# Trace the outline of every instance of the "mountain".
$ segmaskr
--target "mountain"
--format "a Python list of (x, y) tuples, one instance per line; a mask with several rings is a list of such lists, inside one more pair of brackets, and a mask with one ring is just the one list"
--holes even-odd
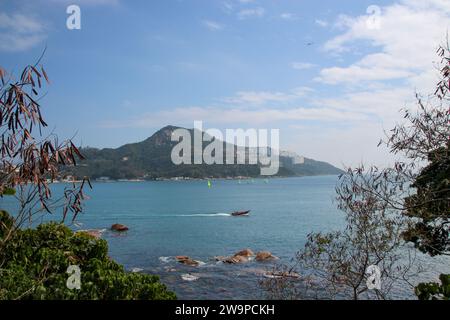
[[(242, 176), (251, 177), (256, 177), (260, 175), (260, 166), (247, 164), (240, 165), (234, 164), (221, 165), (217, 164), (209, 165), (205, 164), (197, 165), (189, 165), (185, 164), (177, 165), (173, 164), (171, 160), (172, 149), (178, 142), (171, 141), (172, 132), (180, 127), (166, 126), (142, 142), (127, 144), (115, 149), (107, 148), (103, 149), (89, 148), (82, 148), (81, 151), (86, 159), (73, 168), (71, 173), (77, 177), (87, 176), (93, 179), (101, 177), (108, 177), (112, 179), (132, 179), (141, 178), (150, 179), (180, 177), (200, 178), (209, 177), (221, 178)], [(277, 176), (299, 176), (322, 175), (333, 175), (343, 173), (341, 170), (327, 163), (301, 157), (291, 152), (280, 152), (280, 168)], [(224, 144), (224, 153), (226, 148), (234, 145)], [(193, 138), (193, 129), (189, 129), (191, 135)], [(211, 142), (203, 142), (204, 147)]]

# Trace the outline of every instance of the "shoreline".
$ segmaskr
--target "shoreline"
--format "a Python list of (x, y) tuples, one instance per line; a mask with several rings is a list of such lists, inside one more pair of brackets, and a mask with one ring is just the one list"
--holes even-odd
[[(91, 180), (91, 183), (115, 183), (134, 182), (138, 183), (147, 182), (164, 182), (171, 181), (178, 182), (201, 181), (237, 181), (260, 180), (285, 179), (296, 178), (300, 178), (330, 176), (339, 176), (336, 174), (318, 174), (320, 175), (286, 176), (267, 176), (249, 177), (245, 176), (237, 177), (207, 177), (201, 178), (179, 177), (164, 178), (148, 179), (112, 179), (104, 180), (100, 179)], [(61, 184), (79, 183), (83, 182), (83, 180), (75, 180), (71, 181), (54, 181), (49, 184), (56, 184), (63, 183)]]

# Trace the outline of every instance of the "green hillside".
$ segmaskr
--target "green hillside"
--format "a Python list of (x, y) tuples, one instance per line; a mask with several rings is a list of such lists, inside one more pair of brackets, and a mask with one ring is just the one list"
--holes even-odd
[[(260, 165), (208, 165), (204, 164), (198, 165), (174, 165), (171, 160), (171, 149), (178, 143), (171, 141), (172, 132), (179, 127), (171, 126), (166, 126), (142, 142), (127, 144), (115, 149), (107, 148), (103, 149), (89, 148), (81, 149), (86, 159), (73, 169), (73, 174), (78, 177), (88, 176), (92, 179), (107, 177), (111, 179), (133, 179), (140, 178), (149, 179), (179, 177), (201, 178), (210, 177), (219, 178), (243, 176), (256, 177), (260, 175)], [(289, 156), (280, 156), (280, 169), (277, 176), (295, 176), (328, 175), (341, 174), (341, 170), (327, 163), (305, 158), (303, 164), (296, 164)]]

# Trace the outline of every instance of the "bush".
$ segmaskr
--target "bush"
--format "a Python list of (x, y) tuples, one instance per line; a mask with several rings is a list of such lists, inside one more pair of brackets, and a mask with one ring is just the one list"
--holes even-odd
[(0, 210), (0, 239), (1, 239), (7, 234), (11, 227), (13, 227), (14, 221), (12, 217), (5, 211), (4, 210)]
[(450, 274), (441, 274), (439, 278), (441, 282), (440, 284), (435, 282), (427, 283), (421, 283), (415, 288), (415, 292), (420, 300), (450, 300)]
[[(6, 242), (0, 256), (0, 261), (5, 261), (0, 267), (0, 299), (80, 299), (84, 300), (149, 299), (176, 299), (175, 294), (167, 289), (156, 276), (126, 272), (123, 267), (108, 257), (107, 253), (108, 249), (107, 242), (82, 233), (75, 233), (62, 224), (50, 223), (40, 225), (35, 229), (18, 230), (11, 239)], [(66, 285), (67, 280), (70, 275), (66, 272), (69, 265), (78, 265), (81, 270), (81, 289), (69, 290)], [(2, 211), (2, 220), (8, 220)]]

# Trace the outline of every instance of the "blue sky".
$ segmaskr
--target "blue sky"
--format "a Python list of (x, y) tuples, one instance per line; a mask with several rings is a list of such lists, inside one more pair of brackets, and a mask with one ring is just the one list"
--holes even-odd
[[(16, 75), (21, 67), (36, 60), (47, 45), (43, 63), (52, 82), (42, 103), (44, 114), (54, 130), (62, 137), (73, 137), (85, 146), (112, 147), (145, 139), (162, 126), (169, 124), (193, 127), (193, 120), (203, 120), (205, 128), (280, 128), (281, 147), (312, 158), (328, 161), (339, 166), (353, 165), (362, 161), (377, 164), (387, 164), (386, 152), (375, 147), (379, 139), (400, 118), (397, 110), (406, 106), (414, 109), (414, 92), (430, 93), (437, 79), (433, 65), (435, 49), (445, 38), (450, 19), (450, 0), (351, 1), (247, 0), (176, 0), (146, 1), (104, 0), (0, 0), (0, 66)], [(78, 4), (81, 9), (81, 30), (67, 30), (66, 25), (68, 4)], [(378, 11), (366, 11), (373, 4)]]

